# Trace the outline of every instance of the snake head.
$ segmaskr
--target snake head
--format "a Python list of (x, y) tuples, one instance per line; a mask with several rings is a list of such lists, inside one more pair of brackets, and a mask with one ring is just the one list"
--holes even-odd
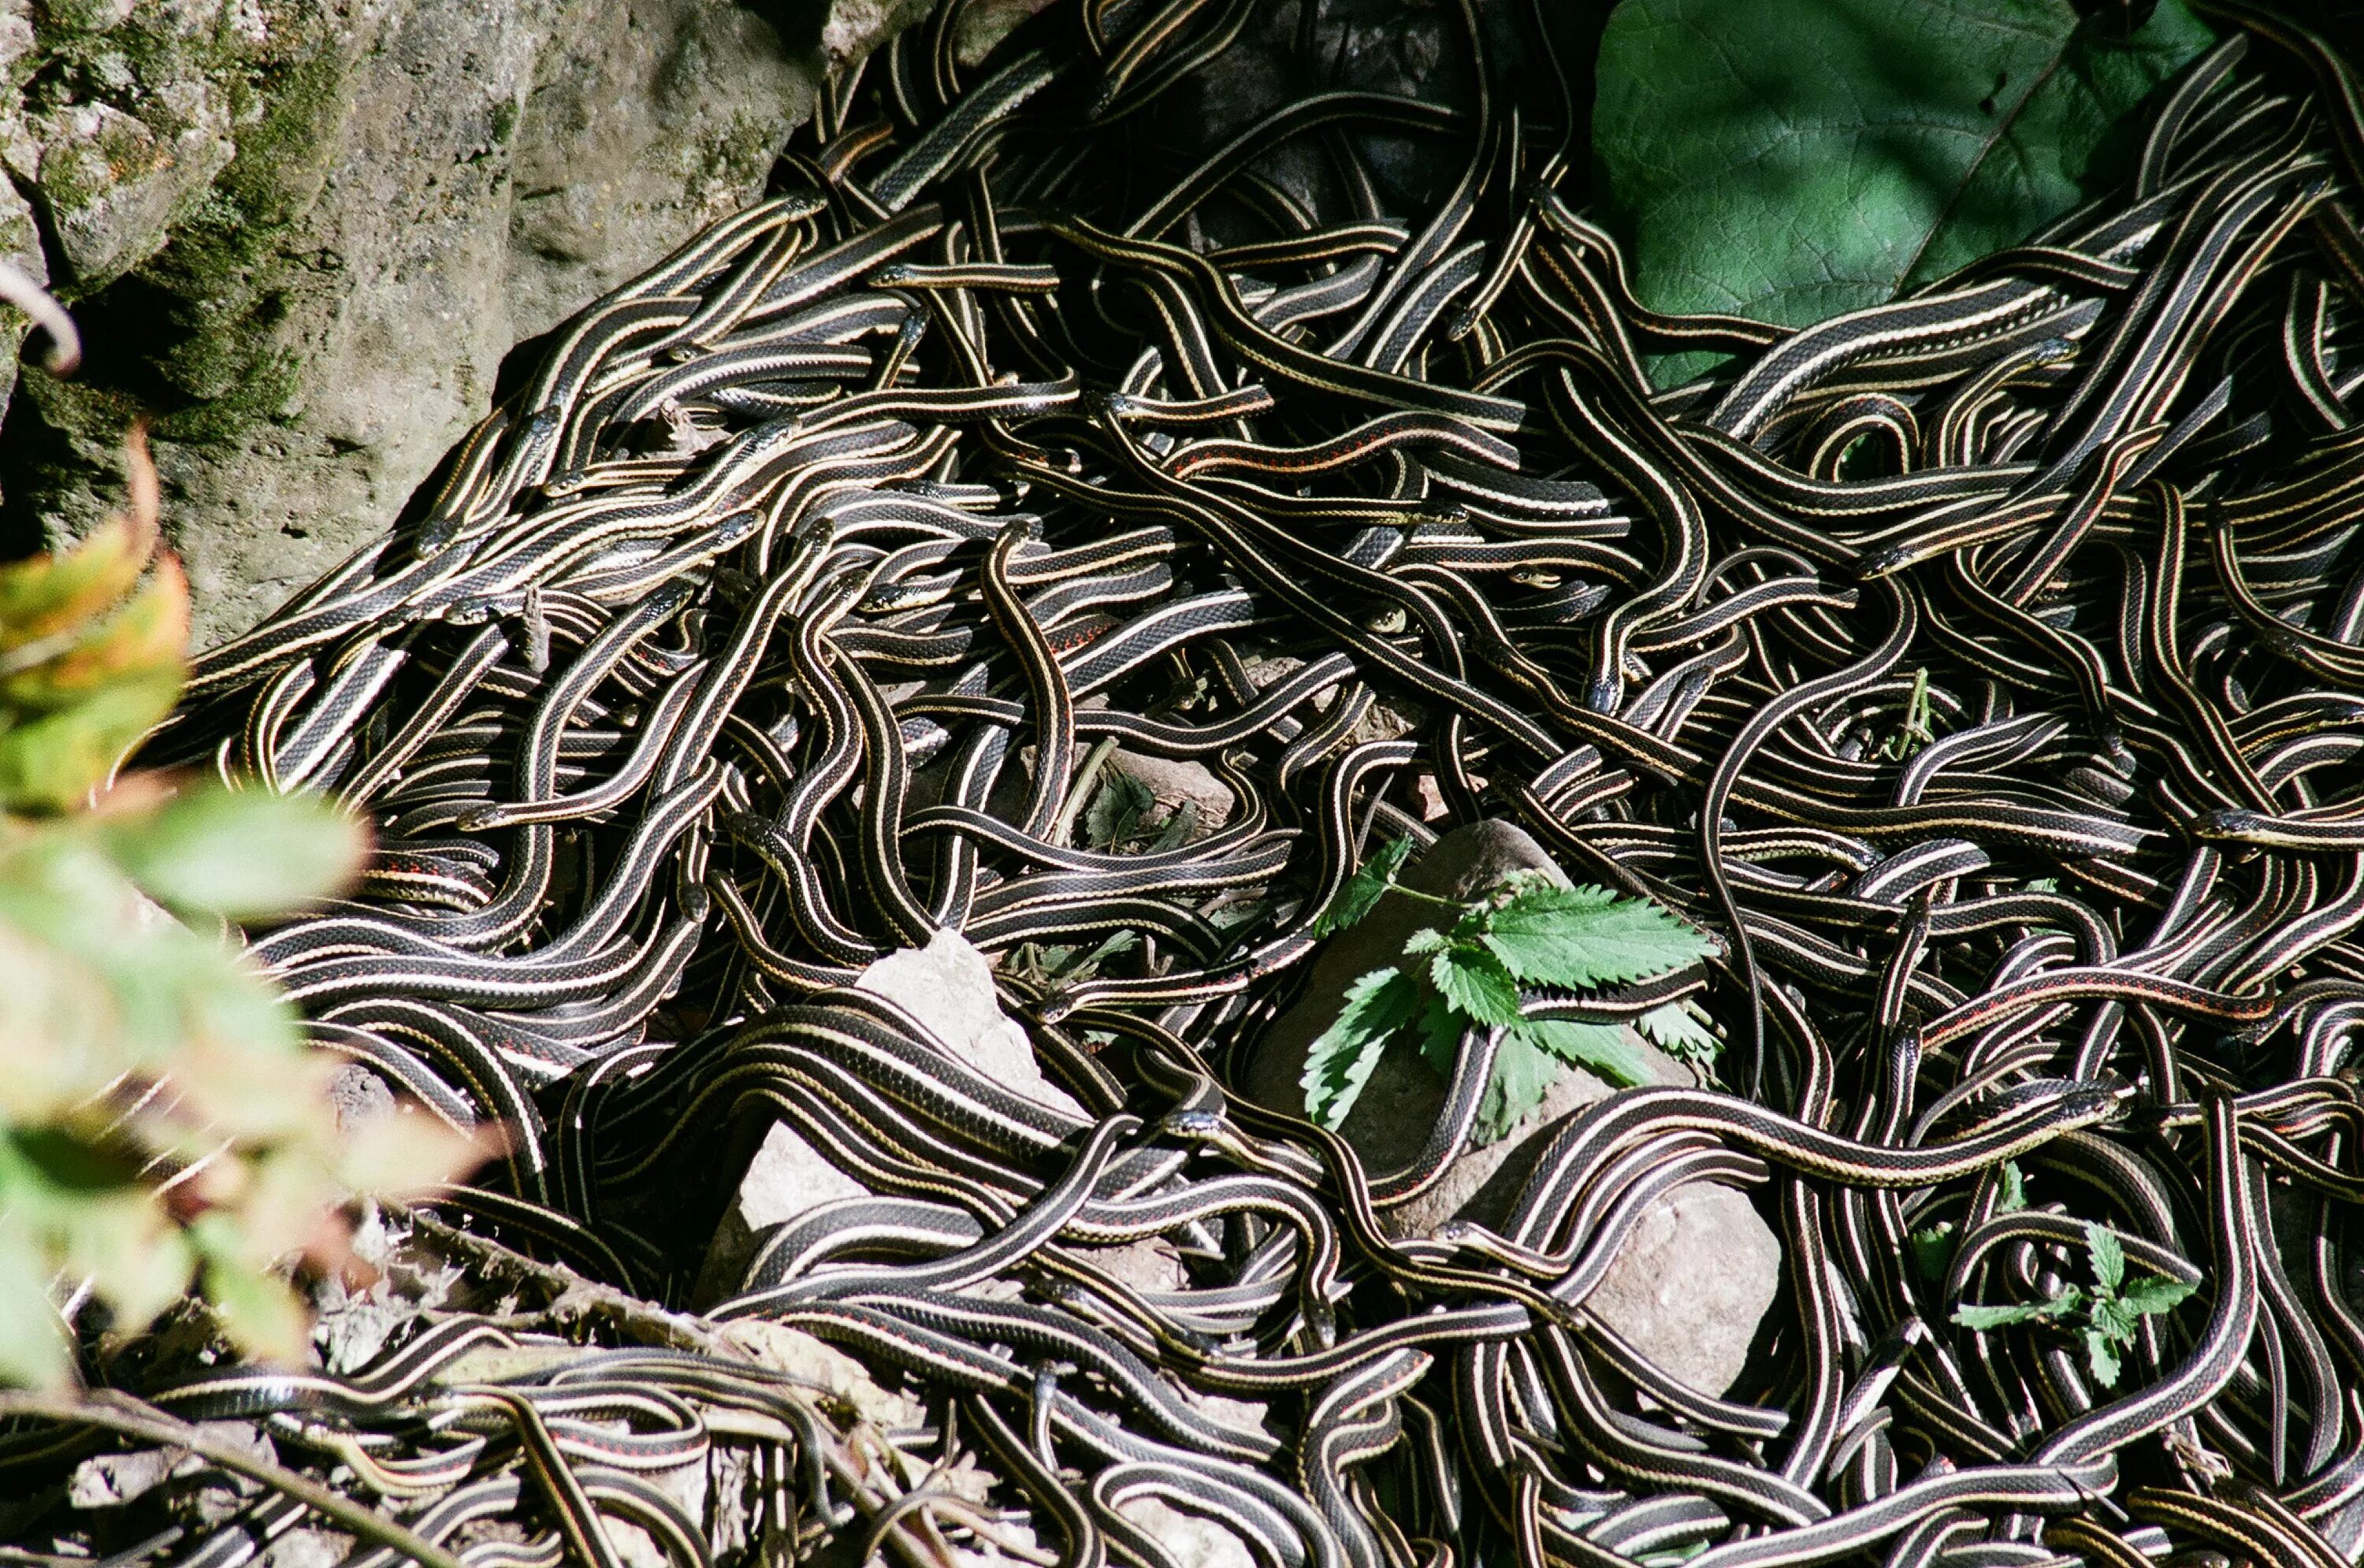
[(1228, 1119), (1221, 1112), (1202, 1108), (1174, 1111), (1160, 1119), (1156, 1130), (1159, 1135), (1188, 1141), (1208, 1141), (1225, 1136), (1228, 1131)]
[(1912, 563), (1913, 556), (1909, 545), (1900, 543), (1886, 546), (1864, 554), (1857, 562), (1857, 573), (1860, 580), (1872, 581), (1890, 575)]
[(2192, 837), (2202, 841), (2236, 840), (2256, 830), (2263, 822), (2261, 815), (2252, 810), (2238, 807), (2214, 809), (2198, 814), (2186, 825)]

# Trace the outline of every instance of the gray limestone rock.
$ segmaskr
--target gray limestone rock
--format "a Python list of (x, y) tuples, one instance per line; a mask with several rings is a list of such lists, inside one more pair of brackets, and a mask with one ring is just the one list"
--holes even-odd
[(1129, 1498), (1118, 1506), (1118, 1512), (1150, 1534), (1163, 1547), (1178, 1568), (1252, 1568), (1255, 1561), (1240, 1537), (1228, 1528), (1202, 1516), (1181, 1511), (1152, 1494)]
[[(847, 0), (796, 7), (760, 0), (0, 0), (0, 250), (52, 284), (81, 320), (91, 353), (73, 382), (0, 372), (0, 559), (78, 537), (120, 501), (122, 429), (133, 412), (151, 413), (166, 529), (190, 571), (198, 646), (240, 630), (388, 525), (458, 437), (485, 411), (511, 351), (760, 193), (790, 129), (806, 118), (823, 67), (864, 53), (926, 9), (925, 0)], [(24, 319), (0, 309), (1, 347), (22, 341)], [(1017, 17), (998, 3), (978, 24), (1006, 29)]]
[(1119, 749), (1110, 756), (1109, 767), (1143, 784), (1168, 813), (1178, 811), (1186, 804), (1194, 808), (1202, 834), (1228, 822), (1235, 805), (1233, 794), (1210, 768), (1196, 760), (1162, 758)]
[(1022, 1028), (1002, 1012), (993, 986), (991, 964), (957, 929), (940, 929), (926, 948), (899, 950), (872, 963), (856, 981), (857, 987), (888, 998), (927, 1028), (949, 1051), (1013, 1092), (1088, 1120), (1087, 1112), (1070, 1095), (1044, 1076)]
[[(1695, 1388), (1720, 1395), (1738, 1375), (1757, 1323), (1781, 1282), (1781, 1245), (1745, 1195), (1727, 1186), (1695, 1184), (1677, 1189), (1645, 1211), (1589, 1307), (1674, 1375)], [(1301, 997), (1276, 1020), (1250, 1058), (1242, 1087), (1258, 1103), (1303, 1115), (1300, 1080), (1310, 1043), (1337, 1018), (1347, 986), (1364, 973), (1399, 962), (1406, 940), (1438, 914), (1431, 906), (1391, 894), (1315, 959)], [(1542, 1102), (1497, 1143), (1464, 1150), (1437, 1184), (1411, 1202), (1380, 1211), (1381, 1223), (1395, 1236), (1426, 1235), (1451, 1219), (1498, 1222), (1516, 1200), (1542, 1148), (1569, 1117), (1613, 1092), (1598, 1075), (1572, 1067), (1551, 1087)], [(1376, 1175), (1397, 1168), (1424, 1144), (1442, 1112), (1445, 1085), (1414, 1051), (1398, 1049), (1384, 1053), (1341, 1130)], [(1530, 835), (1513, 824), (1489, 819), (1449, 831), (1412, 862), (1399, 880), (1412, 890), (1456, 898), (1475, 896), (1516, 873), (1533, 870), (1565, 884), (1565, 874)], [(1689, 1071), (1635, 1034), (1630, 1040), (1661, 1084), (1690, 1084)]]
[[(1019, 1095), (1088, 1120), (1087, 1112), (1068, 1094), (1044, 1076), (1022, 1029), (1000, 1010), (987, 959), (958, 932), (944, 929), (923, 949), (898, 950), (869, 965), (855, 984), (898, 1005), (930, 1032), (945, 1051)], [(761, 1231), (802, 1215), (821, 1203), (864, 1195), (865, 1187), (832, 1164), (788, 1123), (775, 1120), (764, 1134), (709, 1245), (694, 1294), (700, 1305), (709, 1305), (736, 1291)], [(1136, 1245), (1105, 1250), (1101, 1259), (1143, 1288), (1175, 1289), (1181, 1284), (1178, 1259), (1166, 1269), (1154, 1250)]]

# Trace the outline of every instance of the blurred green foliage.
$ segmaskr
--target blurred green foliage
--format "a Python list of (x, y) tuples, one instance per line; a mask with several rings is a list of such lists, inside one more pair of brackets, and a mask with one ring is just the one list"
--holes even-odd
[(354, 1192), (396, 1190), (442, 1179), (475, 1158), (470, 1144), (422, 1114), (388, 1115), (340, 1134), (325, 1086), (335, 1061), (308, 1050), (293, 1010), (248, 959), (227, 923), (282, 914), (325, 897), (351, 878), (367, 848), (362, 826), (321, 799), (115, 772), (128, 751), (172, 711), (184, 679), (189, 592), (176, 559), (157, 548), (157, 484), (137, 430), (129, 442), (132, 505), (67, 552), (0, 566), (0, 1382), (54, 1387), (75, 1377), (74, 1348), (60, 1306), (104, 1302), (112, 1330), (135, 1331), (191, 1293), (203, 1296), (221, 1330), (249, 1351), (289, 1360), (303, 1354), (307, 1315), (279, 1269), (293, 1253), (337, 1254), (336, 1206)]

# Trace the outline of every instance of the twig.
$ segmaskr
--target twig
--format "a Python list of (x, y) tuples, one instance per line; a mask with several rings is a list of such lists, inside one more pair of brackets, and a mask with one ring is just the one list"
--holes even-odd
[(441, 1249), (515, 1280), (530, 1282), (552, 1293), (552, 1298), (540, 1315), (562, 1329), (596, 1318), (608, 1323), (638, 1342), (695, 1352), (745, 1362), (752, 1358), (700, 1318), (658, 1306), (616, 1287), (588, 1280), (565, 1265), (540, 1262), (486, 1237), (448, 1224), (421, 1210), (380, 1198), (379, 1205), (385, 1213)]
[(99, 1390), (77, 1393), (48, 1394), (17, 1391), (0, 1392), (0, 1418), (32, 1417), (65, 1423), (96, 1427), (161, 1445), (185, 1450), (217, 1466), (263, 1484), (320, 1513), (357, 1537), (393, 1551), (428, 1568), (464, 1568), (461, 1560), (396, 1522), (309, 1478), (212, 1436), (119, 1390)]

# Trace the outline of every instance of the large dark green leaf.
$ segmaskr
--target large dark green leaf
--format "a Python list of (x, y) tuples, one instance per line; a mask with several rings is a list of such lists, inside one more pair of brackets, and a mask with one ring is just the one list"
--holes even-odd
[(1605, 216), (1631, 247), (1637, 293), (1664, 311), (1730, 311), (1795, 326), (1880, 302), (2024, 237), (2124, 175), (2138, 142), (2132, 114), (2159, 83), (2210, 44), (2212, 34), (2177, 0), (2166, 0), (2130, 39), (2102, 16), (2083, 22), (2066, 0), (1626, 0), (1613, 12), (1602, 42), (1593, 133)]

